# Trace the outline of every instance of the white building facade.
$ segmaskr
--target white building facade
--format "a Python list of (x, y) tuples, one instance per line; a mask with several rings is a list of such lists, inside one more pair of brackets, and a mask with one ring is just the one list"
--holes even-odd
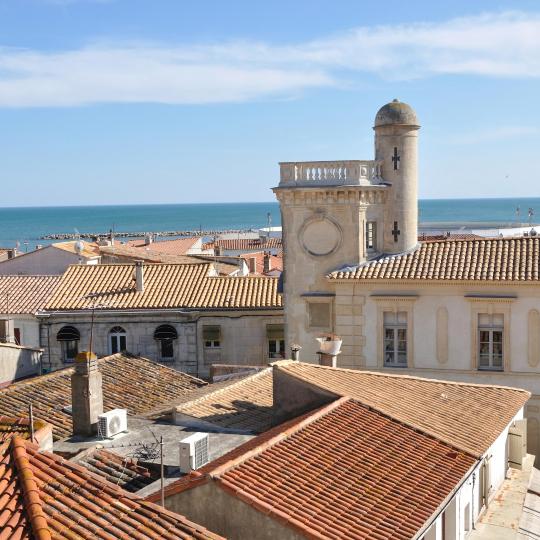
[(533, 395), (527, 406), (529, 452), (536, 453), (540, 448), (540, 241), (536, 238), (451, 240), (418, 243), (417, 216), (417, 148), (419, 121), (411, 107), (395, 100), (381, 108), (375, 119), (375, 160), (368, 161), (282, 163), (280, 185), (273, 189), (281, 205), (284, 249), (284, 270), (283, 283), (287, 345), (300, 344), (302, 361), (317, 362), (317, 337), (324, 333), (336, 333), (344, 341), (336, 365), (355, 369), (397, 370), (425, 377), (512, 386), (528, 389)]

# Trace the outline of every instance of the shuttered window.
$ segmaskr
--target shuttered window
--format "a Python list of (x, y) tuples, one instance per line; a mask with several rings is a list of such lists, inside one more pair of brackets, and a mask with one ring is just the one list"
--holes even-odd
[(216, 326), (204, 325), (203, 328), (203, 340), (205, 348), (217, 348), (221, 346), (221, 326)]

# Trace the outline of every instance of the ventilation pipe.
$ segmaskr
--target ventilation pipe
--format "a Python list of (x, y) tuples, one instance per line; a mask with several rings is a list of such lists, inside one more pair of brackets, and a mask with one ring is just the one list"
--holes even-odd
[(139, 292), (144, 292), (144, 268), (142, 259), (137, 261), (135, 261), (135, 271), (136, 291)]

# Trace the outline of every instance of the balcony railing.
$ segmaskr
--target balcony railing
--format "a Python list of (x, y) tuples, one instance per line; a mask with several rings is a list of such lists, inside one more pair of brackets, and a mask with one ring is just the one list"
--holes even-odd
[(301, 162), (280, 162), (280, 186), (305, 186), (328, 185), (376, 185), (383, 182), (382, 173), (382, 161), (346, 160), (348, 161), (323, 161)]

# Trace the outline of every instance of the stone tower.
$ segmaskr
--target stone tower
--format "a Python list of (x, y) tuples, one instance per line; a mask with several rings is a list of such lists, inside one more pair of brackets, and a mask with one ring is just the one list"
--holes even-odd
[(374, 128), (375, 132), (375, 159), (381, 161), (384, 179), (389, 185), (389, 191), (384, 210), (384, 227), (382, 251), (387, 254), (393, 254), (402, 253), (414, 248), (417, 244), (418, 233), (417, 168), (417, 145), (419, 125), (415, 112), (410, 106), (395, 99), (381, 108), (376, 115)]
[[(284, 249), (283, 290), (287, 347), (296, 344), (302, 345), (301, 360), (315, 363), (318, 346), (315, 338), (324, 333), (335, 332), (337, 319), (343, 329), (343, 317), (350, 317), (351, 325), (361, 324), (362, 306), (351, 303), (351, 299), (336, 300), (333, 287), (326, 278), (327, 273), (342, 267), (359, 265), (369, 259), (383, 255), (399, 253), (413, 248), (417, 243), (417, 131), (419, 127), (414, 111), (406, 104), (395, 101), (383, 106), (375, 117), (375, 160), (318, 161), (280, 163), (280, 183), (273, 190), (280, 204)], [(360, 355), (361, 345), (343, 337), (348, 358)], [(351, 284), (351, 296), (355, 294), (354, 288), (359, 286)]]

